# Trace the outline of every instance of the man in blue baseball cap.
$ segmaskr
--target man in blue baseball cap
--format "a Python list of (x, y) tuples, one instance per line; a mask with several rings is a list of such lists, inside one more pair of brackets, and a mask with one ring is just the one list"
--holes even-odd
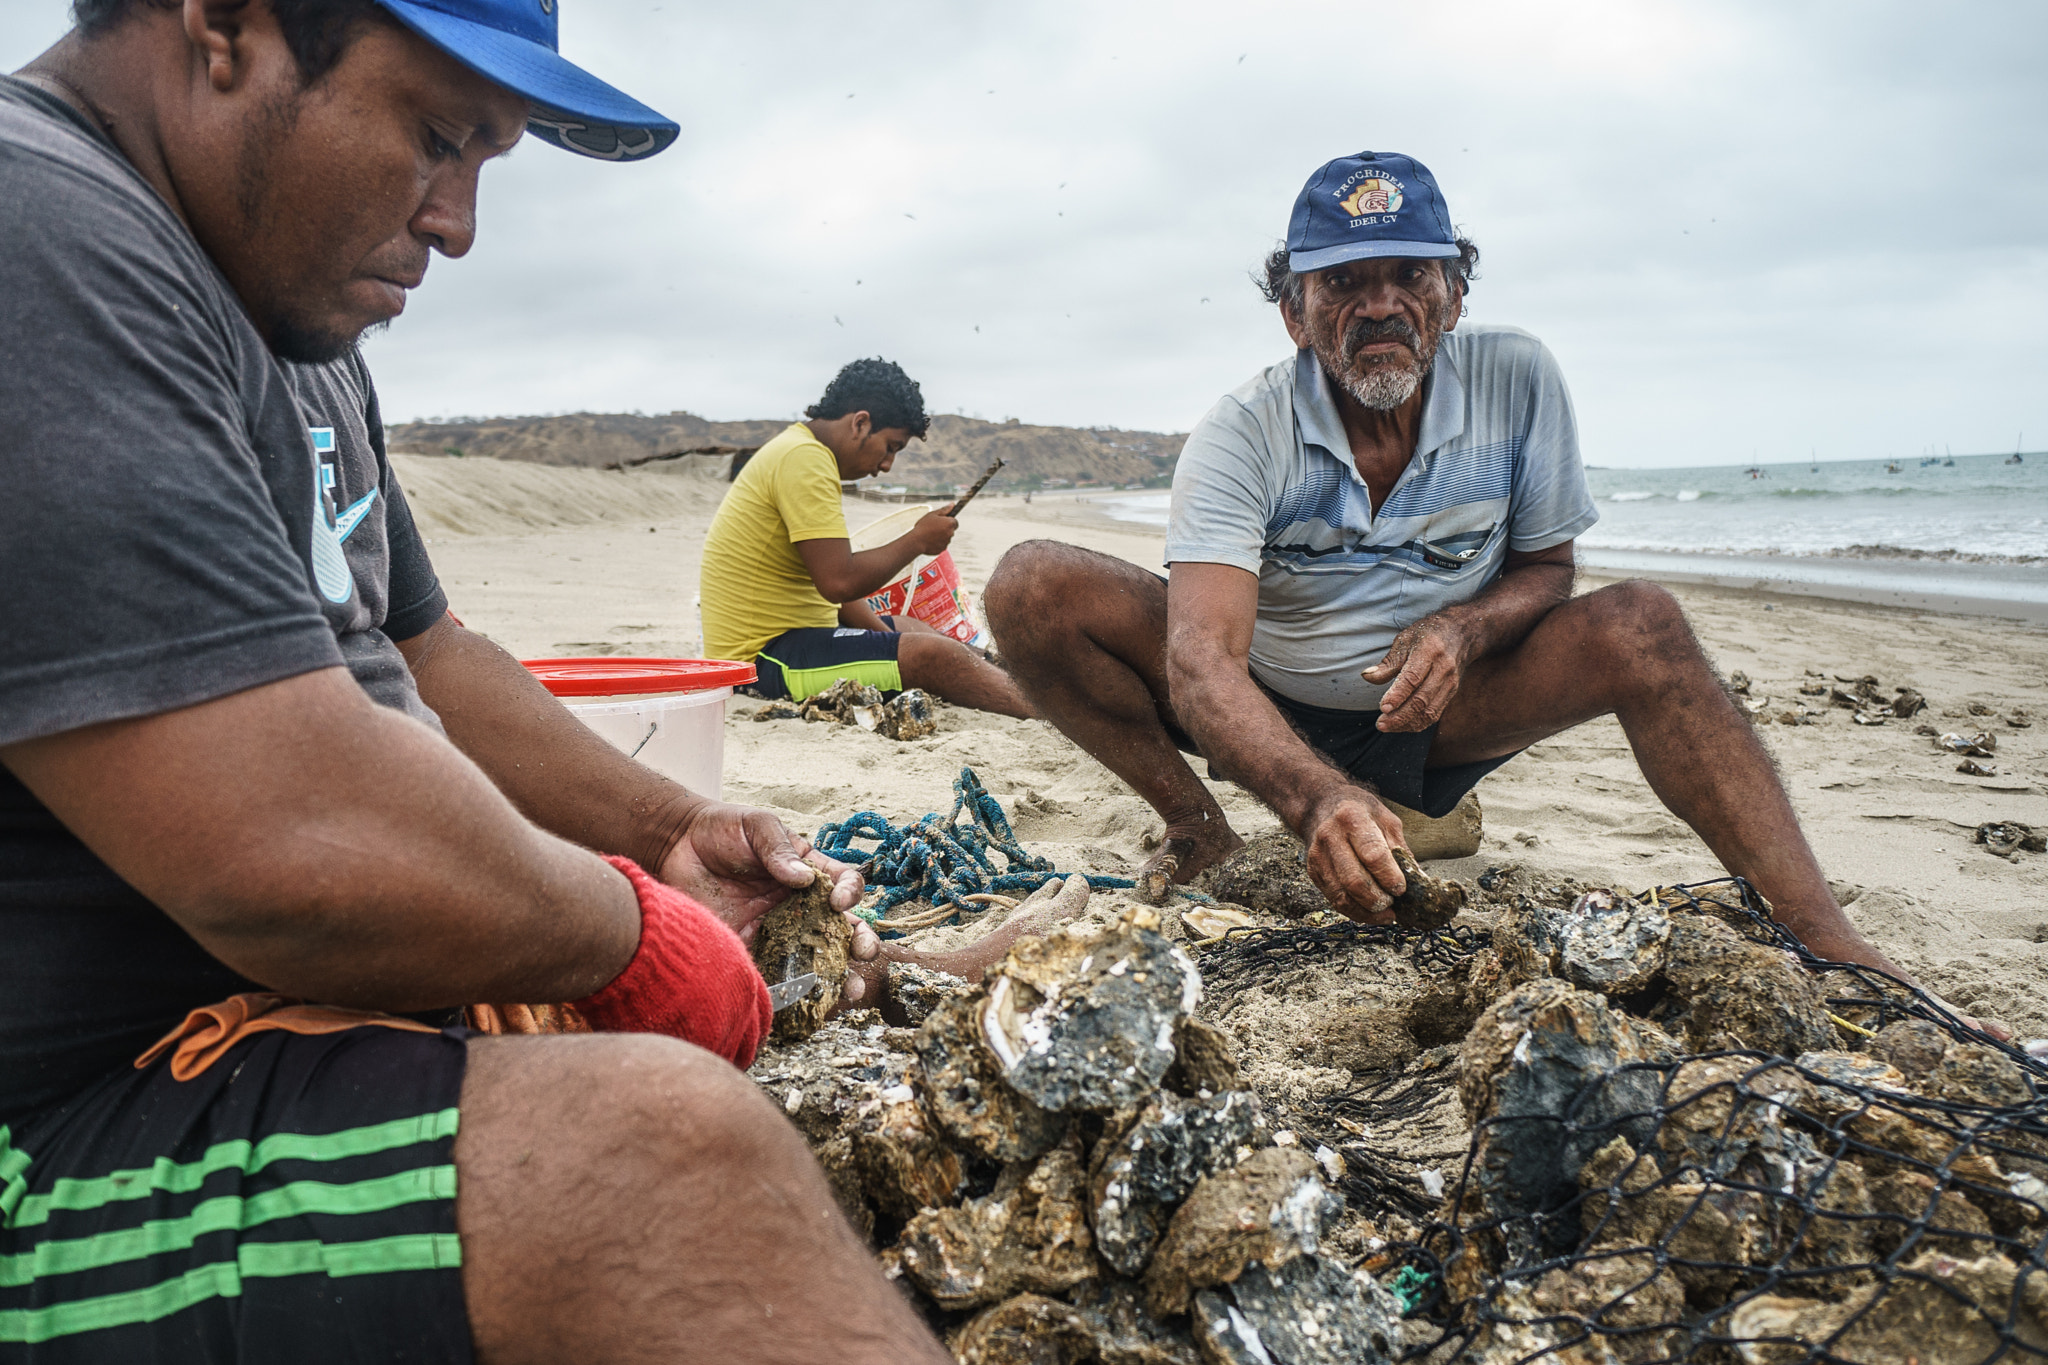
[(1391, 853), (1405, 838), (1395, 805), (1441, 818), (1482, 778), (1531, 743), (1601, 715), (1617, 715), (1654, 790), (1819, 953), (1891, 968), (1843, 915), (1799, 827), (1767, 754), (1722, 687), (1671, 595), (1648, 582), (1626, 582), (1573, 598), (1573, 539), (1597, 519), (1583, 475), (1571, 402), (1556, 361), (1538, 339), (1514, 327), (1458, 327), (1479, 254), (1455, 229), (1434, 176), (1411, 156), (1365, 151), (1323, 165), (1296, 198), (1285, 245), (1266, 260), (1263, 284), (1297, 350), (1220, 401), (1194, 429), (1177, 464), (1166, 550), (1170, 580), (1071, 546), (1033, 541), (1012, 549), (992, 577), (983, 601), (1004, 662), (1040, 713), (1132, 785), (1167, 822), (1153, 883), (1188, 879), (1241, 845), (1182, 750), (1261, 797), (1306, 844), (1309, 873), (1334, 906), (1363, 921), (1382, 922), (1405, 880)]
[[(950, 1358), (875, 1265), (798, 1133), (743, 1073), (773, 1016), (744, 941), (768, 910), (822, 874), (842, 911), (860, 894), (859, 874), (819, 856), (768, 813), (709, 801), (636, 764), (582, 727), (504, 652), (454, 621), (384, 452), (377, 402), (355, 340), (400, 313), (435, 252), (459, 258), (475, 239), (477, 176), (527, 131), (577, 154), (629, 162), (662, 150), (676, 126), (558, 56), (555, 0), (77, 0), (75, 30), (0, 89), (0, 476), (0, 1189), (0, 1361), (942, 1361)], [(458, 1007), (478, 1001), (573, 1003), (576, 1036), (471, 1037)]]

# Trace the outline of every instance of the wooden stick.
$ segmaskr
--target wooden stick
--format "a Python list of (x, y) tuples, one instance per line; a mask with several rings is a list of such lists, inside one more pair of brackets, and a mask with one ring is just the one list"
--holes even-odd
[(952, 506), (948, 514), (957, 518), (960, 512), (984, 487), (990, 480), (1007, 463), (1002, 459), (997, 457), (987, 468), (983, 474)]

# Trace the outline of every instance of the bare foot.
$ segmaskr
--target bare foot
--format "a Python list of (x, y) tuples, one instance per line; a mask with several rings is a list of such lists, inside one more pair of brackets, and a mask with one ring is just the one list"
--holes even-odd
[(1832, 931), (1823, 927), (1810, 928), (1801, 939), (1812, 952), (1829, 961), (1852, 962), (1881, 971), (1920, 991), (1966, 1026), (2002, 1042), (2011, 1041), (2012, 1031), (1996, 1021), (1981, 1019), (1952, 1004), (1894, 962), (1861, 933), (1845, 924), (1846, 932)]
[(1173, 886), (1185, 884), (1243, 846), (1244, 842), (1218, 814), (1198, 813), (1191, 817), (1168, 822), (1158, 849), (1135, 876), (1135, 898), (1150, 904), (1164, 905)]
[(880, 966), (883, 977), (888, 963), (898, 962), (929, 968), (979, 984), (986, 970), (1002, 959), (1023, 938), (1043, 935), (1055, 926), (1077, 917), (1085, 908), (1091, 891), (1085, 876), (1076, 873), (1062, 881), (1049, 882), (1029, 898), (1000, 925), (970, 945), (949, 951), (931, 952), (916, 949), (900, 940), (883, 940), (880, 946), (880, 955), (875, 964), (859, 964), (865, 976), (873, 966)]

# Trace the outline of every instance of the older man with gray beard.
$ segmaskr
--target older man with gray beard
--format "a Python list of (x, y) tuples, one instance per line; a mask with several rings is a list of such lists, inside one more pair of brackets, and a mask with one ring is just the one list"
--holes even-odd
[(1260, 796), (1306, 844), (1310, 875), (1334, 906), (1360, 921), (1383, 922), (1405, 881), (1391, 853), (1405, 835), (1388, 801), (1441, 817), (1483, 776), (1532, 743), (1604, 714), (1617, 715), (1653, 790), (1818, 953), (1896, 970), (1842, 915), (1751, 724), (1737, 712), (1670, 594), (1646, 581), (1623, 582), (1574, 599), (1574, 538), (1594, 523), (1569, 396), (1555, 359), (1535, 337), (1512, 327), (1457, 327), (1479, 252), (1455, 231), (1429, 169), (1406, 155), (1364, 152), (1322, 166), (1297, 197), (1286, 245), (1267, 260), (1264, 287), (1299, 350), (1221, 400), (1195, 428), (1178, 462), (1166, 549), (1170, 580), (1063, 543), (1028, 541), (1003, 558), (983, 599), (1005, 664), (1041, 714), (1136, 789), (1167, 823), (1155, 867), (1184, 882), (1242, 844), (1182, 751)]

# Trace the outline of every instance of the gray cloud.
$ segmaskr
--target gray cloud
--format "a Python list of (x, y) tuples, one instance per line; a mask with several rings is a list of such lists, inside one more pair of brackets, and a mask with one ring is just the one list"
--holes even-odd
[[(1182, 428), (1288, 345), (1246, 274), (1280, 233), (1298, 185), (1322, 159), (1366, 147), (1408, 150), (1436, 169), (1456, 218), (1486, 251), (1470, 322), (1514, 324), (1544, 337), (1565, 365), (1591, 462), (1676, 465), (1739, 460), (2004, 448), (2022, 427), (2048, 438), (2042, 314), (2048, 310), (2048, 173), (2039, 150), (2048, 12), (2025, 0), (1958, 6), (1486, 1), (1414, 11), (1358, 4), (813, 3), (623, 4), (571, 0), (564, 51), (684, 123), (677, 147), (643, 166), (599, 165), (530, 144), (485, 175), (479, 246), (464, 262), (438, 261), (406, 317), (368, 347), (391, 416), (681, 407), (716, 417), (793, 415), (846, 358), (881, 353), (903, 361), (938, 408), (1048, 422)], [(0, 0), (0, 62), (17, 66), (63, 29), (51, 0)]]

